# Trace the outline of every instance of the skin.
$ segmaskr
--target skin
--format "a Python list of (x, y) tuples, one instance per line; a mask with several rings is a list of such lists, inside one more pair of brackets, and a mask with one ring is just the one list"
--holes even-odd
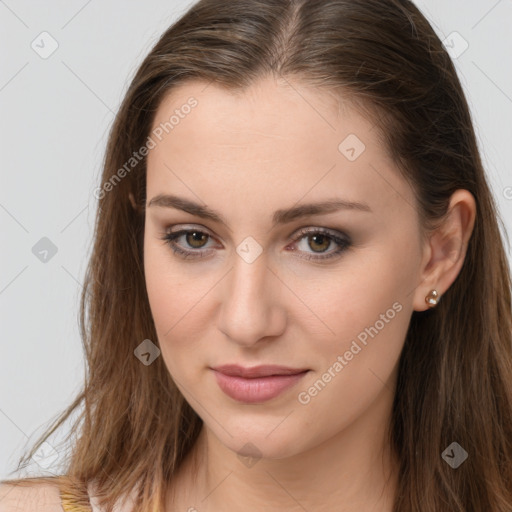
[[(458, 276), (473, 226), (476, 206), (472, 194), (462, 189), (453, 194), (446, 222), (424, 240), (413, 192), (387, 154), (372, 123), (347, 102), (295, 82), (264, 78), (242, 93), (235, 94), (212, 84), (192, 81), (173, 90), (159, 106), (152, 128), (164, 122), (192, 96), (199, 102), (148, 154), (144, 255), (147, 289), (163, 360), (182, 393), (205, 423), (199, 439), (170, 488), (169, 510), (219, 511), (224, 510), (353, 511), (391, 511), (397, 480), (397, 462), (389, 450), (387, 434), (399, 360), (412, 312), (426, 310), (425, 296), (434, 288), (442, 295)], [(221, 391), (209, 367), (228, 363), (245, 365), (278, 364), (311, 370), (299, 383), (272, 400), (252, 405), (236, 402)], [(358, 335), (379, 320), (395, 303), (402, 307), (362, 348), (307, 404), (299, 403), (298, 394), (308, 390), (349, 348)], [(278, 209), (334, 198), (367, 203), (371, 211), (345, 210), (302, 218), (272, 228), (272, 213)], [(225, 216), (227, 226), (179, 210), (149, 204), (157, 194), (173, 194), (208, 206)], [(340, 246), (303, 235), (296, 242), (292, 240), (300, 228), (324, 228), (350, 236), (351, 244), (338, 255), (323, 262), (305, 259), (310, 256), (334, 253)], [(185, 250), (203, 252), (204, 258), (181, 259), (162, 239), (166, 232), (182, 229), (198, 230), (211, 236), (196, 241), (183, 235), (175, 242)], [(349, 134), (355, 134), (367, 146), (357, 159), (350, 162), (337, 148)], [(249, 264), (235, 250), (250, 235), (263, 251)], [(237, 456), (244, 446), (249, 459)]]

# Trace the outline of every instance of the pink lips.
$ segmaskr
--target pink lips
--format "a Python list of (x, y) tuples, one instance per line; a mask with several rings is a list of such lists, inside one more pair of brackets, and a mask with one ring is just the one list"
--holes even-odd
[(296, 383), (307, 373), (308, 369), (296, 369), (282, 366), (272, 365), (265, 365), (247, 368), (237, 365), (224, 365), (212, 368), (219, 386), (223, 392), (235, 400), (246, 403), (260, 403), (271, 399), (277, 396)]

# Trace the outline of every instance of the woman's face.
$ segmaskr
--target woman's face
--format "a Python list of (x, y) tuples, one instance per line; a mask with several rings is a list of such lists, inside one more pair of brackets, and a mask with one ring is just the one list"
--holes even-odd
[[(187, 83), (174, 90), (159, 107), (153, 126), (152, 147), (148, 156), (144, 264), (149, 299), (164, 362), (184, 396), (218, 440), (233, 451), (253, 451), (265, 457), (279, 458), (305, 452), (367, 418), (389, 408), (393, 397), (397, 364), (417, 295), (424, 255), (413, 191), (403, 180), (378, 139), (377, 128), (345, 103), (337, 104), (334, 97), (294, 83), (293, 87), (265, 78), (241, 95), (200, 82)], [(279, 365), (290, 369), (260, 368), (260, 375), (249, 370), (262, 365)], [(238, 369), (214, 370), (223, 365), (238, 365)], [(166, 234), (176, 234), (173, 240), (164, 241)], [(312, 206), (331, 202), (331, 208)]]

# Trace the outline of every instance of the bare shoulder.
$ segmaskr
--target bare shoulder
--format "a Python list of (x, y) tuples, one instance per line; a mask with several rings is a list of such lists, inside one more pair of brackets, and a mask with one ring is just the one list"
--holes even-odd
[(56, 485), (46, 484), (33, 484), (17, 485), (0, 483), (0, 512), (63, 512), (60, 496), (59, 489)]

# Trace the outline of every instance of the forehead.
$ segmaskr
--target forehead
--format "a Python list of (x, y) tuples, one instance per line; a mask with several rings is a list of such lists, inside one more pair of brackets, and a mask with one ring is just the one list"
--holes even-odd
[(275, 201), (292, 204), (307, 196), (307, 200), (324, 199), (327, 194), (372, 203), (378, 208), (396, 208), (397, 195), (413, 205), (413, 198), (408, 186), (400, 176), (379, 138), (377, 128), (345, 99), (289, 81), (279, 82), (270, 78), (259, 81), (244, 91), (233, 91), (204, 82), (190, 82), (179, 86), (165, 97), (158, 109), (152, 127), (153, 138), (156, 144), (149, 154), (147, 179), (148, 197), (152, 194), (178, 191), (191, 199), (204, 198), (205, 203), (222, 193), (216, 205), (234, 199), (251, 202), (257, 196), (261, 207), (276, 209)]
[[(211, 143), (226, 144), (225, 135), (228, 134), (234, 144), (257, 144), (278, 138), (283, 141), (303, 139), (308, 136), (313, 144), (317, 138), (313, 134), (328, 130), (333, 133), (340, 132), (339, 120), (343, 119), (346, 125), (351, 118), (353, 128), (361, 132), (372, 127), (371, 123), (356, 113), (348, 99), (326, 91), (315, 90), (303, 84), (269, 77), (260, 80), (243, 90), (227, 89), (211, 83), (194, 81), (179, 85), (165, 96), (159, 107), (152, 125), (153, 130), (166, 123), (175, 114), (181, 114), (180, 119), (174, 119), (172, 129), (173, 135), (186, 134), (189, 141), (204, 138), (206, 132)], [(197, 104), (192, 109), (188, 108), (187, 103), (193, 100)], [(192, 123), (199, 118), (201, 123)], [(189, 116), (192, 121), (185, 122)]]

